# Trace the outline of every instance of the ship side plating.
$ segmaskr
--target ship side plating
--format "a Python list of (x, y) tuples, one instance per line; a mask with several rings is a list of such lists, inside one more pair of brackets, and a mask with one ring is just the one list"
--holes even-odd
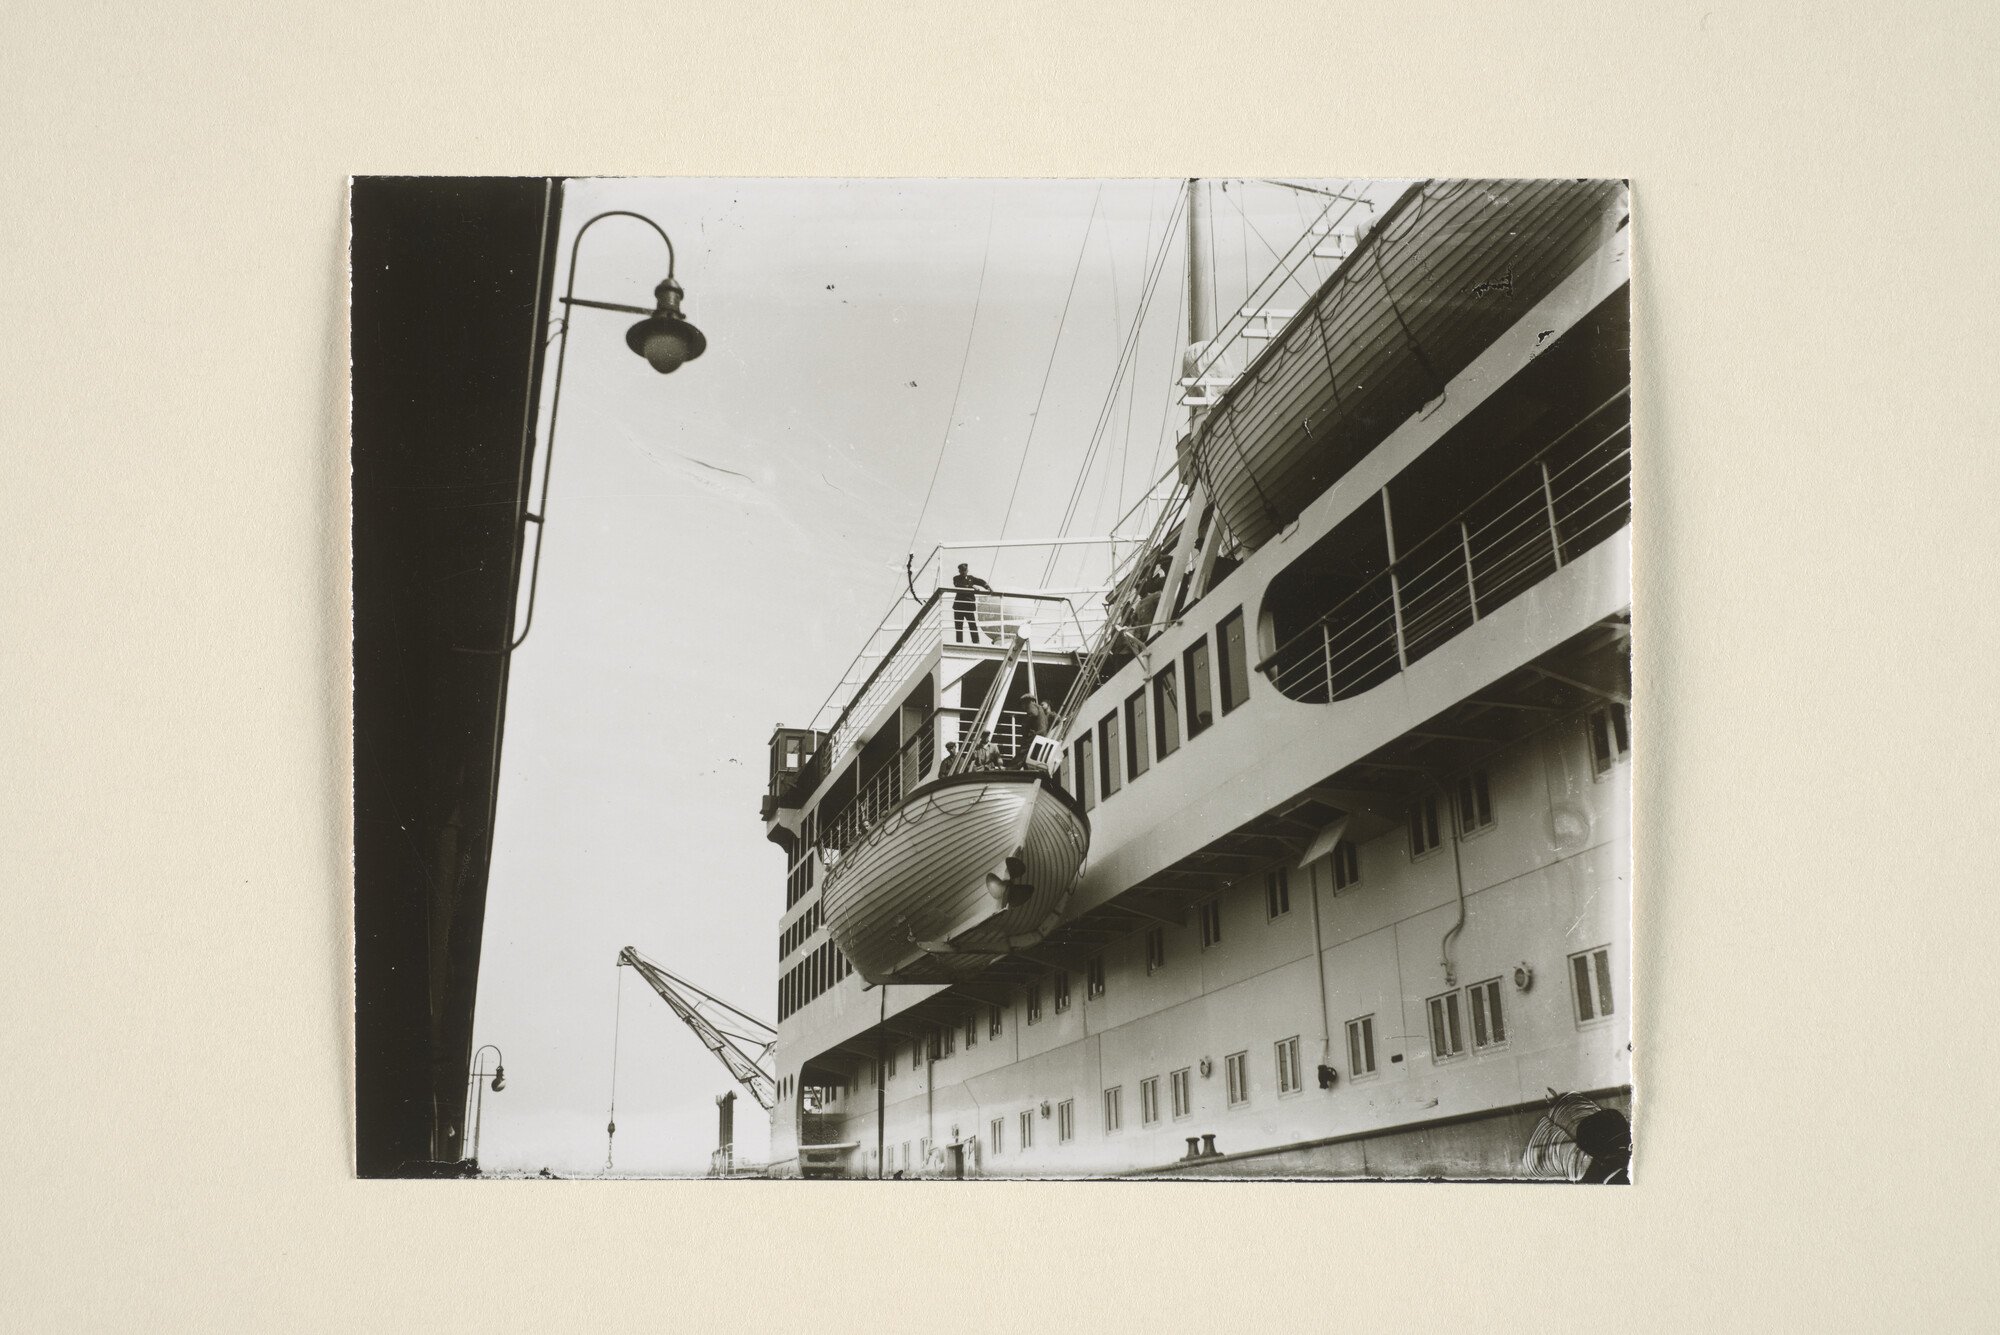
[[(1401, 292), (1399, 274), (1446, 273), (1452, 292), (1509, 283), (1519, 304), (1424, 366), (1413, 337), (1379, 366), (1408, 380), (1395, 420), (1330, 465), (1300, 453), (1308, 412), (1276, 411), (1248, 438), (1230, 433), (1231, 393), (1245, 405), (1321, 336), (1309, 309), (1201, 415), (1184, 453), (1219, 517), (1192, 503), (1154, 631), (1114, 657), (1061, 736), (1061, 783), (1089, 821), (1089, 854), (1051, 931), (941, 982), (868, 986), (827, 932), (826, 861), (861, 850), (878, 822), (936, 781), (945, 744), (991, 686), (1007, 651), (948, 625), (948, 592), (885, 624), (822, 720), (775, 734), (766, 831), (788, 854), (788, 894), (780, 929), (779, 1091), (771, 1154), (801, 1175), (1054, 1177), (1108, 1174), (1522, 1177), (1523, 1152), (1551, 1088), (1630, 1109), (1630, 303), (1623, 187), (1594, 182), (1512, 193), (1563, 254), (1540, 269), (1516, 249), (1460, 253), (1481, 226), (1445, 209), (1462, 197), (1435, 190), (1437, 232), (1394, 258), (1382, 291)], [(981, 611), (994, 630), (1031, 623), (1040, 698), (1060, 696), (1077, 674), (1099, 629), (1080, 600), (1042, 593), (994, 596)], [(1024, 751), (1023, 686), (1006, 688), (995, 739)], [(1322, 361), (1336, 369), (1376, 354), (1336, 346)]]

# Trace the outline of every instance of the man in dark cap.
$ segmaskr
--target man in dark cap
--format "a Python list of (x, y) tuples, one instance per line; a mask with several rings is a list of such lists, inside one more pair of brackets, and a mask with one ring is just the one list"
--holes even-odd
[[(968, 563), (960, 563), (952, 580), (953, 586), (960, 591), (954, 596), (953, 611), (954, 642), (965, 643), (964, 628), (969, 627), (971, 631), (971, 643), (978, 644), (980, 636), (974, 589), (984, 589), (991, 594), (993, 588), (981, 578), (970, 575)], [(995, 645), (1000, 642), (995, 635), (992, 640)]]

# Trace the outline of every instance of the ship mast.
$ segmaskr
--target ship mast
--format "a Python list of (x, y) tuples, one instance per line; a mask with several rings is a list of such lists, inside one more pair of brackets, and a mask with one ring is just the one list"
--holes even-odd
[[(1214, 257), (1207, 182), (1190, 178), (1186, 262), (1188, 326), (1182, 373), (1183, 401), (1188, 409), (1187, 432), (1181, 447), (1190, 453), (1208, 398), (1203, 365), (1215, 333)], [(1204, 485), (1197, 474), (1192, 482), (1175, 548), (1148, 638), (1161, 633), (1176, 615), (1179, 592), (1198, 538), (1207, 499)], [(1183, 467), (1183, 480), (1194, 470), (1191, 457)]]
[[(1186, 384), (1201, 375), (1203, 357), (1216, 332), (1213, 279), (1214, 258), (1210, 211), (1210, 188), (1207, 182), (1192, 179), (1188, 182), (1189, 204), (1187, 219), (1186, 277), (1188, 325), (1183, 361), (1183, 380)], [(1188, 397), (1189, 429), (1193, 428), (1199, 408), (1196, 398), (1206, 398), (1199, 385), (1190, 384)]]

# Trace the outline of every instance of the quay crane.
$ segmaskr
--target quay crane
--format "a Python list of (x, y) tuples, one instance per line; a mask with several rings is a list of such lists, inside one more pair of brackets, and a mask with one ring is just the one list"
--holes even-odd
[[(655, 991), (768, 1113), (776, 1104), (776, 1080), (766, 1065), (778, 1038), (775, 1028), (749, 1015), (694, 984), (660, 967), (629, 945), (618, 954), (617, 966), (631, 966)], [(607, 1169), (611, 1161), (609, 1142), (615, 1135), (616, 1041), (614, 1037), (612, 1117), (607, 1127)]]

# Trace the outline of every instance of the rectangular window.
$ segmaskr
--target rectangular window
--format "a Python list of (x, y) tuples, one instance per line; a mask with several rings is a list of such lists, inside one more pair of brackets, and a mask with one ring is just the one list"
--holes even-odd
[(1058, 1014), (1069, 1011), (1071, 998), (1069, 974), (1064, 972), (1056, 975), (1053, 983), (1054, 1007)]
[(1606, 1018), (1614, 1012), (1608, 959), (1609, 947), (1604, 946), (1570, 956), (1570, 962), (1578, 1022), (1583, 1023)]
[(998, 1039), (1002, 1033), (1002, 1011), (999, 1006), (990, 1007), (988, 1019), (988, 1035), (990, 1039)]
[(1373, 1014), (1348, 1021), (1346, 1030), (1349, 1060), (1350, 1080), (1374, 1074), (1376, 1069), (1373, 1028)]
[(1276, 1043), (1274, 1050), (1278, 1092), (1283, 1095), (1299, 1092), (1302, 1088), (1299, 1043), (1299, 1038), (1295, 1036)]
[(1492, 825), (1493, 818), (1487, 771), (1482, 768), (1462, 777), (1458, 783), (1458, 801), (1459, 829), (1462, 834), (1469, 834)]
[(1019, 1113), (1019, 1147), (1022, 1151), (1032, 1147), (1033, 1143), (1034, 1110), (1030, 1109)]
[(1247, 1069), (1247, 1051), (1229, 1055), (1225, 1060), (1228, 1105), (1233, 1107), (1249, 1103), (1250, 1093)]
[(966, 1018), (965, 1025), (965, 1045), (968, 1050), (978, 1044), (979, 1019), (976, 1014)]
[(1217, 636), (1220, 652), (1218, 667), (1223, 713), (1231, 712), (1248, 701), (1249, 694), (1246, 645), (1243, 613), (1240, 607), (1223, 620), (1218, 627)]
[(893, 1046), (889, 1049), (886, 1064), (886, 1072), (889, 1077), (894, 1077), (897, 1073), (897, 1054), (898, 1048)]
[(1099, 769), (1102, 797), (1106, 800), (1120, 790), (1120, 730), (1117, 712), (1105, 716), (1100, 722), (1098, 731)]
[(1074, 1139), (1075, 1132), (1073, 1100), (1063, 1100), (1057, 1106), (1057, 1126), (1059, 1143), (1068, 1143)]
[(1104, 1122), (1106, 1134), (1114, 1134), (1122, 1129), (1122, 1087), (1114, 1087), (1104, 1091)]
[(1145, 773), (1149, 766), (1144, 688), (1130, 696), (1125, 703), (1123, 724), (1125, 737), (1127, 774), (1132, 781)]
[(1171, 1073), (1170, 1081), (1172, 1105), (1172, 1115), (1176, 1120), (1185, 1118), (1191, 1115), (1191, 1068), (1182, 1068)]
[(956, 1047), (956, 1026), (944, 1028), (941, 1032), (942, 1051), (941, 1055), (946, 1058), (954, 1055)]
[(1087, 811), (1095, 806), (1095, 778), (1092, 760), (1092, 738), (1086, 733), (1078, 738), (1074, 748), (1077, 797)]
[(921, 1038), (913, 1038), (910, 1045), (912, 1072), (916, 1073), (921, 1069), (924, 1063), (924, 1057), (923, 1044)]
[(913, 1167), (913, 1162), (910, 1142), (903, 1142), (901, 1146), (901, 1152), (902, 1164), (905, 1172)]
[(940, 1059), (943, 1055), (941, 1034), (936, 1030), (932, 1030), (928, 1036), (927, 1046), (929, 1059), (934, 1062)]
[(1004, 1118), (996, 1118), (991, 1120), (989, 1127), (989, 1153), (994, 1156), (1001, 1155), (1003, 1147)]
[(1437, 848), (1440, 842), (1437, 803), (1435, 795), (1427, 795), (1413, 804), (1408, 813), (1410, 852), (1412, 860)]
[(1040, 985), (1029, 988), (1027, 995), (1027, 1023), (1032, 1024), (1039, 1022), (1042, 1016), (1042, 995)]
[(1087, 998), (1092, 999), (1101, 998), (1105, 993), (1105, 970), (1102, 954), (1091, 956), (1087, 965)]
[(1601, 776), (1606, 773), (1619, 761), (1629, 755), (1628, 719), (1625, 704), (1613, 702), (1606, 707), (1592, 712), (1588, 721), (1594, 774)]
[(1193, 644), (1184, 654), (1183, 661), (1186, 676), (1187, 736), (1193, 738), (1212, 724), (1213, 718), (1209, 678), (1209, 651), (1205, 637)]
[(1170, 663), (1153, 679), (1156, 755), (1163, 760), (1178, 749), (1180, 738), (1179, 694), (1177, 686), (1176, 666)]
[(1164, 929), (1160, 927), (1153, 927), (1146, 932), (1147, 973), (1157, 972), (1164, 964)]
[(1433, 1061), (1443, 1061), (1463, 1054), (1464, 1046), (1458, 992), (1454, 991), (1428, 999)]
[(1158, 1094), (1158, 1076), (1144, 1078), (1140, 1084), (1140, 1094), (1142, 1125), (1149, 1126), (1157, 1124), (1160, 1119), (1160, 1112)]
[(1202, 948), (1206, 949), (1219, 943), (1221, 938), (1220, 899), (1212, 899), (1199, 908)]
[(1288, 868), (1281, 866), (1264, 874), (1267, 903), (1267, 918), (1274, 920), (1290, 913)]
[(1471, 1013), (1473, 1046), (1475, 1050), (1482, 1050), (1506, 1043), (1506, 1033), (1502, 1002), (1501, 981), (1497, 978), (1471, 986), (1468, 992), (1469, 1008)]
[(1359, 883), (1358, 852), (1356, 845), (1349, 841), (1341, 840), (1336, 845), (1331, 857), (1335, 892)]

